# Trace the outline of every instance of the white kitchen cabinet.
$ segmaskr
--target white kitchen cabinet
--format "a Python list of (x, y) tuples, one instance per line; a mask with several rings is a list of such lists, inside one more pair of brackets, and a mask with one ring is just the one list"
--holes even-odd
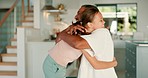
[[(25, 64), (26, 70), (26, 78), (44, 78), (44, 75), (42, 67), (44, 60), (48, 54), (48, 50), (50, 50), (55, 44), (55, 42), (54, 41), (40, 42), (42, 41), (38, 42), (40, 41), (36, 42), (28, 42), (27, 45), (27, 49), (25, 57), (26, 56), (25, 60), (26, 59), (25, 63), (26, 65)], [(76, 69), (76, 64), (75, 60), (72, 64), (67, 67), (67, 71), (66, 75), (67, 77), (70, 76), (70, 75), (73, 71), (74, 70)]]

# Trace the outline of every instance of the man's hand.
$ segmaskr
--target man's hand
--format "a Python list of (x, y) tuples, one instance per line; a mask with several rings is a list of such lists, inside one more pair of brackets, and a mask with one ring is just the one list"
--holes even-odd
[(80, 25), (73, 26), (75, 25), (70, 25), (67, 29), (67, 31), (65, 31), (69, 34), (74, 35), (79, 35), (78, 31), (81, 32), (85, 32), (86, 30), (87, 29)]
[(55, 41), (57, 44), (60, 40), (61, 42), (61, 39), (58, 35)]

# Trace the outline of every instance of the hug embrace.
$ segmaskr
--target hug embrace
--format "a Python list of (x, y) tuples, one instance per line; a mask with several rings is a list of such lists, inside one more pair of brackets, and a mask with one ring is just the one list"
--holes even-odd
[(114, 67), (117, 66), (117, 62), (114, 56), (114, 48), (113, 41), (111, 37), (110, 33), (108, 29), (104, 28), (104, 24), (105, 22), (101, 13), (97, 7), (93, 5), (82, 5), (80, 9), (78, 11), (75, 17), (75, 18), (77, 21), (78, 22), (71, 25), (67, 28), (58, 34), (58, 35), (55, 41), (56, 43), (54, 47), (53, 48), (49, 50), (48, 54), (44, 61), (43, 65), (43, 69), (45, 76), (45, 78), (65, 78), (66, 70), (67, 65), (77, 59), (82, 55), (80, 63), (80, 65), (77, 78), (117, 78), (117, 76)]

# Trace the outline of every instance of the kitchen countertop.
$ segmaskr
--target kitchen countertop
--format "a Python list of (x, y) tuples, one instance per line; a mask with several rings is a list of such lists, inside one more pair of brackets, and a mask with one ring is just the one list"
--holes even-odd
[(139, 46), (148, 46), (148, 40), (129, 40), (126, 42), (130, 42), (135, 44)]

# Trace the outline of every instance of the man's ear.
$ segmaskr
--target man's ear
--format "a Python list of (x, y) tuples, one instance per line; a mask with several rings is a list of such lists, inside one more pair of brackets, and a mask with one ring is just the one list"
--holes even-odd
[(92, 23), (90, 22), (87, 23), (88, 27), (92, 27)]

